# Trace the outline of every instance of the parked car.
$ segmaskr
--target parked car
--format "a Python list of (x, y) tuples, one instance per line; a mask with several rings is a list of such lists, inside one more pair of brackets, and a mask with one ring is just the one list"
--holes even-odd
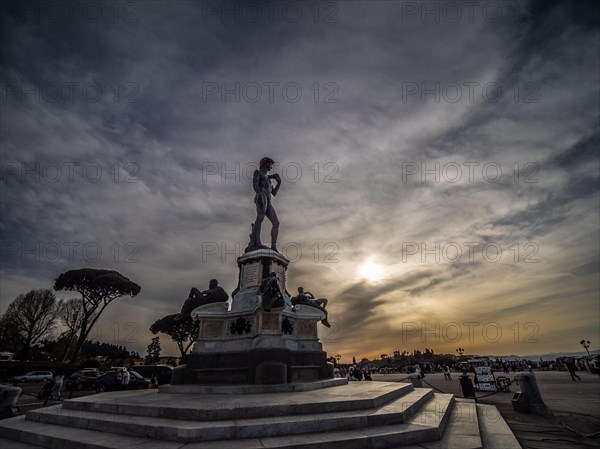
[[(96, 378), (95, 389), (98, 394), (106, 391), (113, 391), (118, 389), (116, 379), (118, 372), (114, 371), (112, 372), (108, 372)], [(149, 382), (142, 376), (138, 373), (134, 371), (130, 371), (130, 380), (128, 386), (128, 390), (139, 389), (144, 389), (148, 388)]]
[(96, 369), (85, 369), (77, 372), (73, 374), (67, 379), (66, 384), (66, 389), (70, 390), (74, 389), (79, 391), (86, 389), (95, 389), (96, 381), (98, 377), (104, 374), (104, 373)]
[(159, 385), (167, 384), (171, 384), (171, 378), (173, 370), (173, 367), (169, 365), (142, 365), (134, 367), (135, 371), (142, 375), (146, 380), (150, 381), (154, 373), (158, 376)]
[(10, 382), (16, 383), (37, 382), (47, 382), (52, 380), (53, 376), (52, 372), (48, 371), (33, 371), (35, 372), (30, 372), (23, 375), (15, 376), (10, 379)]

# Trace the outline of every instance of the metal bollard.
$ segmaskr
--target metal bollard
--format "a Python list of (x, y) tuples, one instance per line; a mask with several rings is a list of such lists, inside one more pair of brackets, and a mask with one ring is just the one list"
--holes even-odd
[(471, 380), (467, 374), (463, 373), (459, 378), (460, 385), (463, 393), (463, 397), (465, 398), (476, 399), (476, 396), (473, 384)]
[(521, 389), (521, 395), (526, 396), (527, 402), (523, 402), (517, 411), (534, 413), (539, 414), (546, 414), (546, 409), (541, 394), (538, 388), (536, 378), (534, 373), (528, 371), (526, 372), (519, 372), (515, 374), (514, 379)]

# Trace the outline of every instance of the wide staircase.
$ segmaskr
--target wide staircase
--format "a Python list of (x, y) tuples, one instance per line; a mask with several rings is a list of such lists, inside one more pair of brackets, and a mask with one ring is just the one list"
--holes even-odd
[(383, 382), (352, 382), (310, 391), (249, 394), (236, 394), (231, 388), (225, 393), (215, 387), (210, 394), (187, 394), (159, 393), (155, 390), (115, 392), (98, 394), (65, 401), (60, 405), (30, 411), (25, 415), (0, 421), (0, 448), (21, 449), (40, 447), (55, 449), (137, 448), (144, 449), (236, 449), (293, 448), (314, 449), (445, 448), (458, 449), (483, 448), (506, 449), (521, 448), (495, 407), (478, 405), (473, 401), (455, 398), (450, 394), (441, 394), (427, 388), (415, 388), (410, 384)]

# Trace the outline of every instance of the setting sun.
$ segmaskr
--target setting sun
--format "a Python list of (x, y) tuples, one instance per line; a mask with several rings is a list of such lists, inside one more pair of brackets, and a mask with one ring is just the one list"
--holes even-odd
[(372, 262), (368, 262), (360, 266), (359, 271), (360, 275), (370, 281), (379, 281), (382, 277), (383, 271), (380, 265)]

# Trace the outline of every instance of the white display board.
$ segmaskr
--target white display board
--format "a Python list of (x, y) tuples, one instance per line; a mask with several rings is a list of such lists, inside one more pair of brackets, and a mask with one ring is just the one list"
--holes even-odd
[(477, 379), (480, 391), (488, 391), (493, 392), (497, 391), (497, 388), (494, 374), (489, 366), (479, 366), (475, 368), (475, 372)]

